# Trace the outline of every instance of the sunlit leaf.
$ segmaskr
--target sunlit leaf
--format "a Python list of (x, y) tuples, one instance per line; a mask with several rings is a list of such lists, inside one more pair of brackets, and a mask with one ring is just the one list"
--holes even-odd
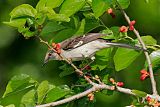
[(31, 87), (35, 86), (35, 84), (36, 80), (35, 82), (29, 75), (24, 74), (20, 74), (20, 75), (15, 76), (11, 79), (7, 85), (6, 90), (3, 96), (4, 97), (8, 95), (9, 93), (14, 92), (18, 92)]
[(65, 27), (61, 25), (54, 21), (51, 21), (47, 23), (42, 30), (40, 34), (40, 35), (45, 36), (49, 35), (50, 34), (54, 34), (52, 33), (63, 29), (65, 28)]
[(37, 13), (37, 12), (31, 5), (25, 4), (21, 4), (23, 5), (18, 6), (11, 11), (10, 15), (12, 19), (15, 18), (28, 16), (31, 17), (35, 17)]
[(31, 106), (29, 107), (34, 106), (35, 106), (35, 101), (36, 103), (35, 99), (35, 95), (36, 91), (33, 89), (31, 90), (24, 95), (23, 96), (21, 100), (21, 103), (27, 107)]
[(92, 3), (92, 9), (96, 18), (97, 18), (103, 14), (110, 6), (111, 0), (93, 0)]
[(141, 37), (143, 41), (146, 45), (156, 45), (157, 43), (157, 41), (151, 36), (141, 36)]
[(60, 14), (64, 14), (69, 17), (70, 16), (72, 15), (82, 8), (85, 4), (85, 0), (65, 0), (61, 7), (60, 12)]
[(132, 90), (133, 93), (140, 97), (146, 97), (147, 93), (142, 91), (136, 90)]
[(48, 92), (46, 99), (46, 102), (52, 102), (57, 100), (63, 97), (69, 93), (70, 91), (70, 89), (66, 88), (54, 87), (56, 88), (54, 88)]
[(38, 98), (38, 102), (36, 103), (41, 104), (45, 97), (49, 89), (49, 86), (48, 81), (42, 81), (38, 87), (37, 90)]
[(130, 0), (117, 0), (121, 7), (124, 9), (128, 8), (128, 7), (130, 4)]
[(132, 49), (120, 48), (118, 48), (114, 56), (114, 62), (116, 71), (119, 71), (126, 68), (127, 67), (142, 53), (137, 51), (136, 51)]
[(3, 23), (13, 27), (18, 27), (16, 28), (23, 27), (25, 25), (26, 21), (26, 19), (21, 18), (19, 19), (14, 19), (9, 22), (3, 22)]

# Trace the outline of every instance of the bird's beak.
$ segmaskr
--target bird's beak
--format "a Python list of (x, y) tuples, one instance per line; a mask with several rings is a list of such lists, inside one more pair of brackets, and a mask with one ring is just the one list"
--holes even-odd
[(42, 65), (43, 68), (47, 63), (48, 63), (49, 59), (50, 58), (46, 56)]

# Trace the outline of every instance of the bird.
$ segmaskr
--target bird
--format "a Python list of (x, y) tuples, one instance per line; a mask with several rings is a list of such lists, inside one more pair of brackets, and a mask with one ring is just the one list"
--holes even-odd
[(46, 63), (51, 60), (64, 60), (59, 56), (64, 56), (62, 57), (69, 59), (73, 61), (79, 61), (83, 60), (87, 58), (94, 59), (94, 56), (96, 52), (100, 50), (105, 48), (116, 47), (120, 47), (132, 49), (138, 50), (142, 50), (144, 49), (138, 46), (132, 46), (127, 44), (121, 43), (111, 42), (105, 39), (102, 38), (109, 35), (110, 34), (94, 33), (87, 33), (89, 34), (78, 36), (74, 36), (63, 41), (59, 43), (61, 47), (61, 51), (60, 55), (58, 55), (55, 51), (51, 49), (47, 51), (44, 61), (44, 63)]

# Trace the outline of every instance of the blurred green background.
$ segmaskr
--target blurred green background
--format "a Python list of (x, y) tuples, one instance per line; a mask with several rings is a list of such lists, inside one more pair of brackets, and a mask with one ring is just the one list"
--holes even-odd
[[(7, 83), (11, 77), (17, 74), (23, 73), (28, 74), (35, 79), (39, 81), (46, 80), (56, 85), (66, 84), (70, 84), (74, 79), (71, 75), (66, 77), (60, 78), (58, 74), (62, 71), (58, 68), (61, 64), (57, 61), (52, 61), (48, 63), (45, 67), (42, 67), (43, 61), (47, 47), (39, 43), (39, 42), (36, 38), (32, 38), (28, 40), (26, 39), (17, 32), (17, 29), (12, 28), (7, 26), (1, 22), (9, 20), (9, 14), (12, 9), (17, 6), (24, 3), (28, 3), (34, 7), (37, 4), (38, 0), (0, 0), (0, 57), (0, 97), (4, 93)], [(146, 3), (145, 0), (131, 0), (131, 4), (126, 11), (132, 20), (136, 20), (136, 27), (139, 31), (141, 35), (150, 35), (154, 37), (160, 44), (160, 0), (149, 0), (149, 3)], [(126, 70), (116, 73), (117, 80), (124, 81), (125, 87), (139, 89), (151, 93), (151, 87), (149, 79), (145, 81), (141, 82), (139, 79), (140, 76), (139, 71), (141, 69), (144, 62), (144, 55), (138, 58), (136, 62), (139, 66), (134, 70), (130, 71), (129, 66)], [(122, 93), (115, 92), (112, 96), (108, 96), (97, 93), (96, 96), (97, 100), (96, 107), (123, 107), (126, 105), (130, 105), (131, 101), (131, 97)], [(120, 26), (126, 24), (123, 17), (120, 13), (116, 12), (116, 18), (112, 19), (109, 15), (103, 15), (103, 19), (105, 23), (108, 27), (115, 26)], [(160, 80), (158, 80), (159, 76), (156, 76), (156, 80), (158, 81), (157, 86)], [(160, 88), (158, 85), (158, 87), (160, 93)]]

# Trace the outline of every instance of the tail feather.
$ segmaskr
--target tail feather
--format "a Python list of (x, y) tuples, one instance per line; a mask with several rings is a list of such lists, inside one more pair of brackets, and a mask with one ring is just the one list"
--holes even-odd
[(143, 47), (129, 45), (127, 44), (121, 43), (107, 42), (106, 44), (111, 46), (118, 47), (126, 48), (131, 49), (139, 50), (144, 51), (148, 51), (142, 48)]

